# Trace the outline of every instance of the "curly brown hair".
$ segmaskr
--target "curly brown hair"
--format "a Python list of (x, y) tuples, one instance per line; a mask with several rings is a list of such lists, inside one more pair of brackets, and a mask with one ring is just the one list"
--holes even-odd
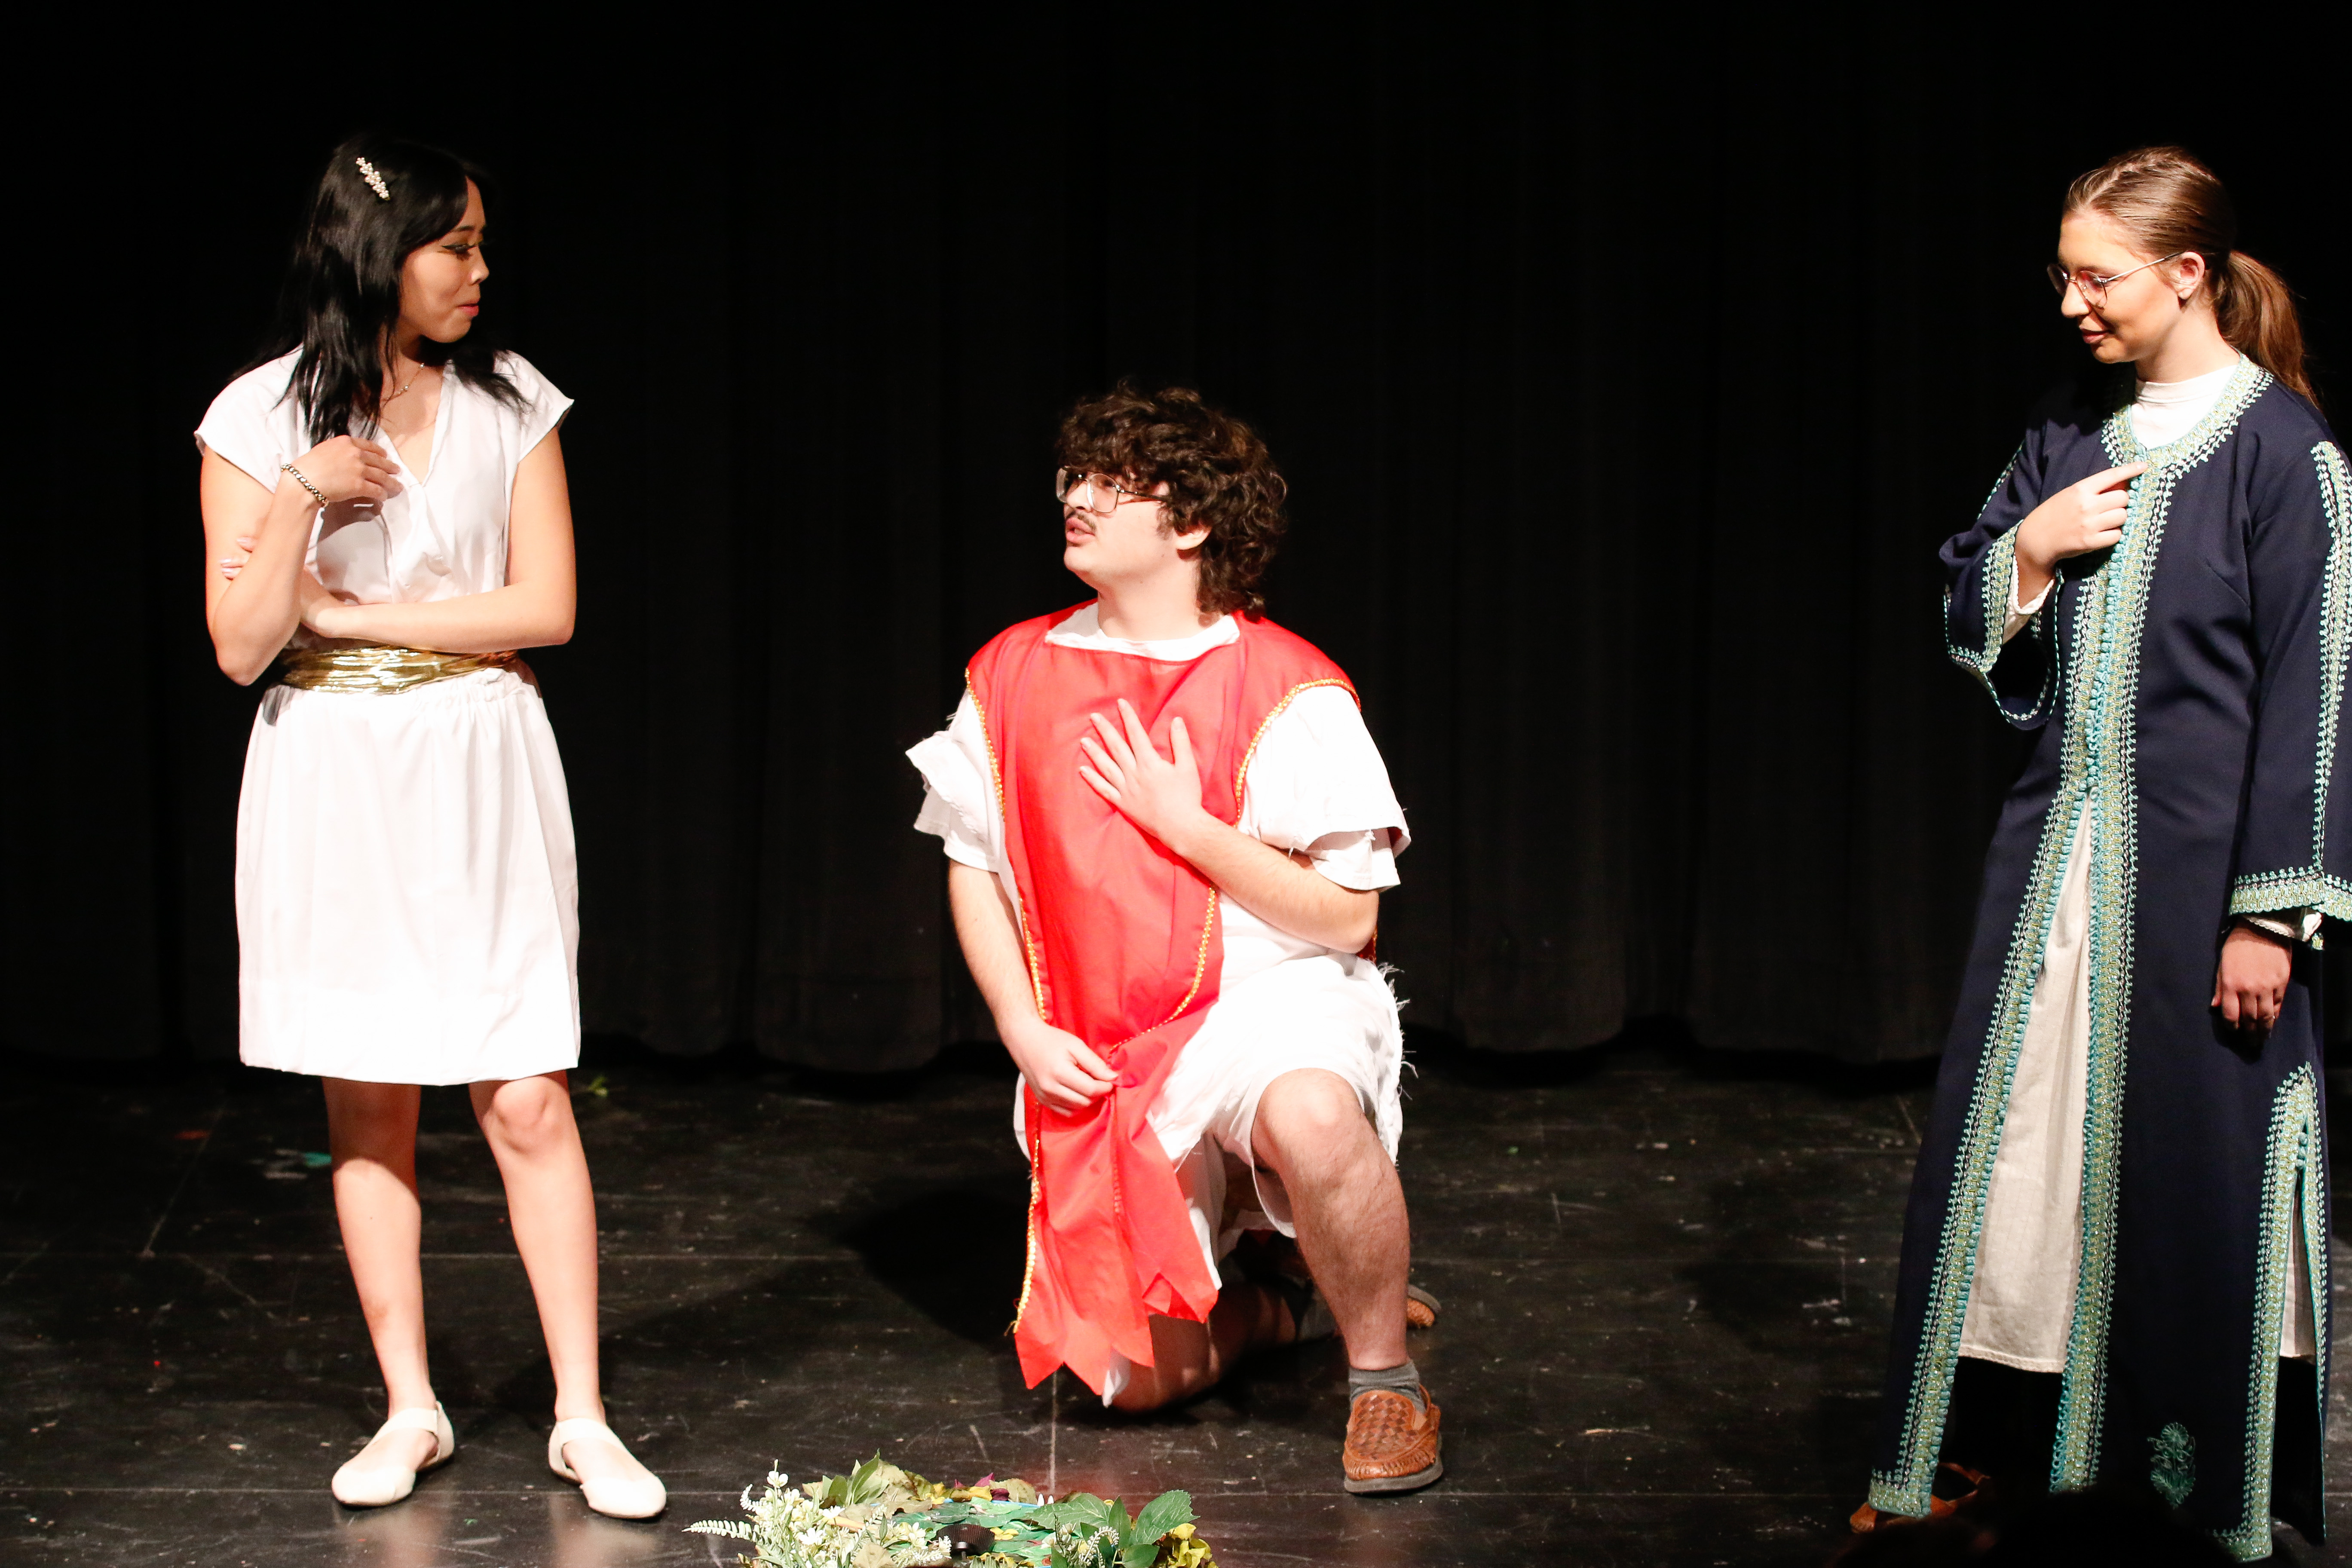
[(1286, 527), (1286, 486), (1261, 438), (1244, 423), (1206, 405), (1196, 391), (1181, 386), (1147, 391), (1124, 379), (1108, 395), (1081, 402), (1066, 416), (1056, 440), (1056, 457), (1065, 468), (1109, 475), (1143, 490), (1165, 483), (1162, 528), (1171, 531), (1205, 525), (1210, 532), (1198, 547), (1198, 603), (1205, 613), (1240, 613), (1254, 619), (1263, 616), (1265, 599), (1257, 587)]

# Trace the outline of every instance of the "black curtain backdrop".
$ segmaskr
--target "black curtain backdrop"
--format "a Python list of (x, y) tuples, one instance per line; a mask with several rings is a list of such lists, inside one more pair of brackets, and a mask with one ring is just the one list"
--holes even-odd
[(260, 337), (306, 194), (335, 140), (369, 123), (444, 141), (495, 170), (490, 315), (579, 404), (565, 430), (583, 561), (578, 637), (536, 657), (566, 761), (582, 851), (586, 1026), (688, 1054), (735, 1044), (828, 1068), (901, 1068), (987, 1030), (947, 931), (938, 846), (908, 830), (920, 786), (899, 753), (951, 710), (964, 658), (1003, 625), (1085, 596), (1061, 570), (1048, 438), (1066, 404), (1125, 374), (1181, 379), (1259, 425), (1293, 482), (1295, 532), (1272, 578), (1273, 613), (1350, 670), (1416, 833), (1381, 937), (1415, 1023), (1499, 1050), (1576, 1047), (1663, 1016), (1712, 1046), (1896, 1059), (1940, 1048), (1994, 802), (2022, 753), (1939, 647), (1936, 543), (1970, 521), (2037, 395), (2077, 354), (2042, 276), (2065, 180), (2126, 145), (2177, 139), (2217, 163), (2245, 212), (2243, 243), (2300, 286), (2323, 354), (2347, 344), (2344, 171), (2319, 103), (2248, 92), (2188, 34), (2129, 69), (2040, 23), (1683, 14), (1600, 36), (1571, 7), (1424, 15), (1374, 6), (1148, 16), (1049, 6), (978, 21), (878, 11), (856, 27), (688, 28), (556, 63), (536, 37), (466, 38), (462, 58), (339, 93), (248, 58), (238, 74), (175, 69), (164, 46), (80, 118), (21, 128), (16, 237), (50, 287), (28, 296), (13, 514), (18, 633), (0, 805), (6, 1043), (82, 1058), (235, 1052), (232, 831), (253, 691), (218, 676), (201, 625), (194, 424)]

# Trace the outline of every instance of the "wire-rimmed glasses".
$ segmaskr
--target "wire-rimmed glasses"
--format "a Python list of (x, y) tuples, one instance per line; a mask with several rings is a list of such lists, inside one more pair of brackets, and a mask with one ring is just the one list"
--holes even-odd
[(2062, 264), (2053, 261), (2044, 269), (2055, 291), (2063, 296), (2071, 286), (2079, 291), (2086, 303), (2095, 306), (2102, 302), (2112, 285), (2137, 273), (2169, 261), (2188, 253), (2182, 250), (2113, 275), (2100, 276), (2086, 268), (2078, 268), (2069, 272)]
[(1099, 473), (1087, 473), (1064, 468), (1056, 469), (1055, 494), (1057, 501), (1098, 515), (1108, 515), (1120, 504), (1122, 499), (1150, 500), (1154, 498), (1143, 492), (1133, 490), (1120, 484), (1110, 476)]

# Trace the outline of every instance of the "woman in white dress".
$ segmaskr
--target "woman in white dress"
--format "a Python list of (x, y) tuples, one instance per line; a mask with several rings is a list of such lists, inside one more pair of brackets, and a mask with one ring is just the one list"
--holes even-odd
[(574, 547), (557, 427), (571, 404), (529, 364), (475, 331), (485, 278), (483, 195), (469, 168), (447, 153), (404, 141), (363, 135), (332, 154), (289, 278), (279, 350), (223, 390), (200, 426), (208, 625), (222, 670), (242, 685), (280, 668), (255, 719), (240, 805), (236, 865), (243, 1060), (323, 1079), (338, 1218), (386, 1390), (389, 1420), (332, 1480), (334, 1496), (355, 1507), (395, 1502), (456, 1447), (428, 1376), (414, 1155), (421, 1084), (465, 1084), (498, 1163), (552, 1362), (556, 1395), (548, 1461), (603, 1513), (646, 1518), (665, 1506), (665, 1490), (604, 1425), (597, 1356), (597, 1221), (565, 1072), (577, 1062), (576, 886), (572, 830), (560, 756), (532, 677), (514, 651), (568, 640), (575, 609)]

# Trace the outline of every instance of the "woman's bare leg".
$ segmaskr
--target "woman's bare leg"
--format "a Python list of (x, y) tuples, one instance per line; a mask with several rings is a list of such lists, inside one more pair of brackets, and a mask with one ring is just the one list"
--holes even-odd
[[(471, 1085), (472, 1105), (499, 1166), (508, 1194), (511, 1228), (534, 1293), (554, 1375), (556, 1419), (605, 1419), (599, 1369), (597, 1229), (593, 1188), (570, 1100), (566, 1073), (557, 1071), (525, 1079), (487, 1081)], [(589, 1479), (606, 1468), (625, 1476), (625, 1457), (600, 1443), (574, 1443), (567, 1455), (573, 1468)]]
[[(421, 1221), (414, 1166), (420, 1089), (415, 1086), (329, 1079), (323, 1080), (329, 1117), (333, 1192), (344, 1247), (386, 1390), (387, 1412), (435, 1405), (426, 1352), (419, 1253)], [(415, 1450), (404, 1458), (414, 1468), (432, 1458), (436, 1441), (431, 1432), (413, 1431), (397, 1435)]]

